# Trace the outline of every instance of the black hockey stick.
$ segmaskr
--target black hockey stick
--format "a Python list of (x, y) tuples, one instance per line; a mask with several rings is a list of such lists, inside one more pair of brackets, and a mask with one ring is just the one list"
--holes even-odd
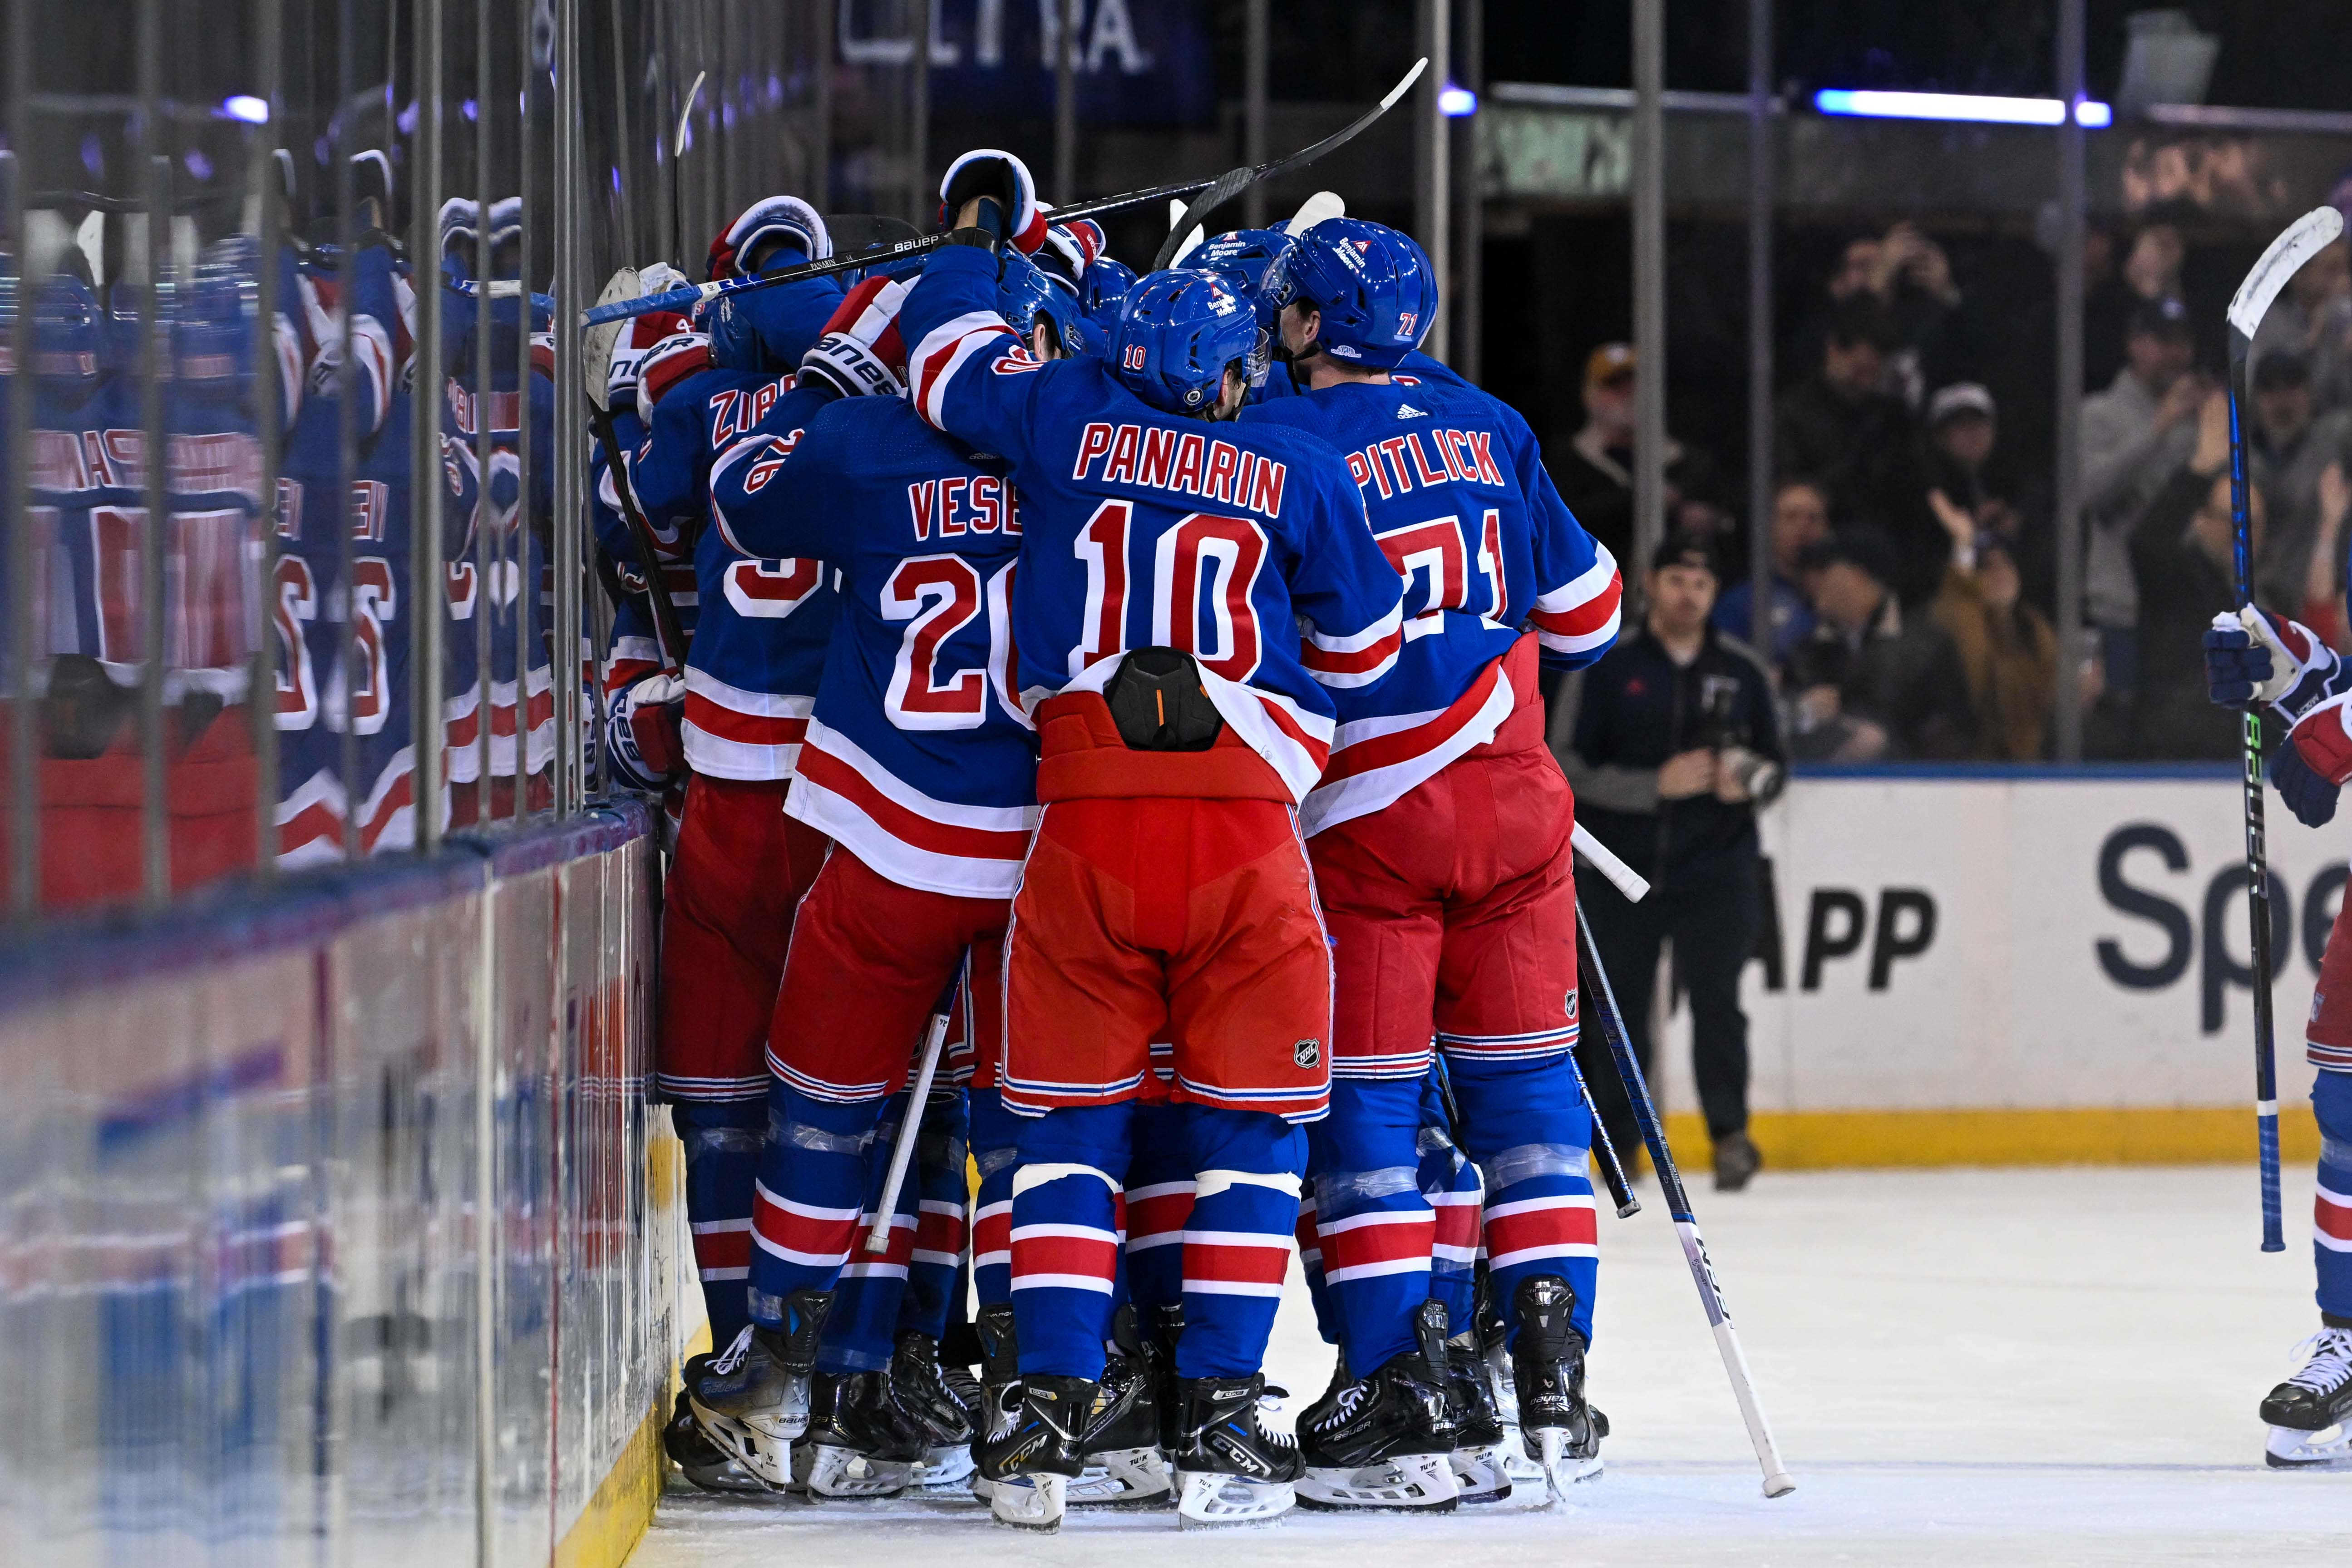
[(1772, 1499), (1792, 1492), (1796, 1485), (1784, 1468), (1754, 1387), (1753, 1380), (1643, 1072), (1627, 1039), (1613, 993), (1580, 901), (1576, 913), (1581, 970), (1590, 995), (1599, 1002), (1597, 1020), (1647, 1146), (1688, 1266), (1728, 1375), (1737, 1402), (1761, 1468), (1765, 1494)]
[[(1370, 110), (1348, 126), (1305, 149), (1261, 165), (1238, 168), (1212, 179), (1181, 181), (1054, 209), (1050, 221), (1064, 224), (1164, 200), (1206, 193), (1187, 212), (1177, 234), (1188, 232), (1193, 216), (1220, 205), (1255, 183), (1301, 168), (1346, 142), (1382, 115), (1427, 68), (1425, 57)], [(947, 240), (943, 233), (903, 240), (881, 248), (780, 268), (755, 279), (740, 279), (694, 285), (635, 299), (599, 303), (583, 313), (583, 325), (593, 326), (661, 310), (688, 312), (708, 299), (861, 268), (880, 266), (938, 247)]]
[(1262, 165), (1238, 167), (1221, 175), (1192, 201), (1163, 240), (1152, 262), (1152, 271), (1167, 268), (1187, 236), (1211, 213), (1256, 184), (1305, 166), (1350, 141), (1383, 115), (1421, 77), (1429, 62), (1425, 57), (1417, 61), (1376, 106), (1338, 132), (1300, 151)]
[[(2242, 804), (2251, 932), (2259, 1168), (2263, 1252), (2284, 1251), (2273, 1017), (2271, 914), (2266, 858), (2261, 719), (2258, 705), (2250, 705), (2242, 716)], [(2258, 642), (2268, 639), (2252, 598), (2250, 492), (2242, 418), (2248, 397), (2249, 362), (2252, 339), (2273, 301), (2303, 264), (2343, 233), (2343, 216), (2331, 205), (2308, 211), (2273, 240), (2239, 287), (2229, 306), (2229, 426), (2234, 578), (2242, 621)]]
[(687, 647), (682, 624), (665, 577), (654, 531), (637, 506), (609, 412), (589, 403), (589, 421), (604, 456), (622, 515), (645, 565), (647, 598), (651, 609), (664, 675), (681, 675)]

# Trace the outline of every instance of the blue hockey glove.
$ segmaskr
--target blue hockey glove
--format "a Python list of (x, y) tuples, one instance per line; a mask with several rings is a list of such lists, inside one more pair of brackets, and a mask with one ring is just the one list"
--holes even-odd
[(2333, 818), (2337, 804), (2340, 788), (2312, 768), (2294, 743), (2282, 744), (2274, 753), (2270, 769), (2270, 780), (2296, 819), (2308, 827), (2320, 827)]
[(2267, 704), (2291, 722), (2329, 692), (2340, 671), (2336, 656), (2312, 630), (2290, 619), (2249, 607), (2216, 616), (2203, 640), (2210, 700), (2218, 705), (2243, 710)]

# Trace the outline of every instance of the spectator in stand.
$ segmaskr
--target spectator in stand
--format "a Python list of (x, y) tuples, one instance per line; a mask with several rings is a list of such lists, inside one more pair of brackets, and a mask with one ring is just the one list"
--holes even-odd
[(2305, 360), (2316, 409), (2325, 412), (2352, 405), (2352, 257), (2340, 238), (2310, 258), (2292, 277), (2285, 290), (2264, 317), (2252, 349), (2255, 371), (2279, 353), (2297, 353)]
[(1976, 724), (1964, 669), (1953, 640), (1927, 614), (1906, 611), (1891, 587), (1887, 546), (1874, 535), (1860, 533), (1832, 540), (1811, 550), (1799, 569), (1819, 624), (1791, 658), (1785, 689), (1791, 694), (1791, 752), (1801, 759), (1847, 762), (1961, 759), (1974, 753)]
[(1845, 299), (1831, 321), (1817, 370), (1777, 401), (1774, 458), (1775, 472), (1812, 475), (1825, 485), (1832, 511), (1845, 529), (1876, 528), (1894, 548), (1894, 567), (1887, 580), (1907, 602), (1916, 603), (1936, 591), (1948, 544), (1925, 504), (1926, 479), (1916, 423), (1902, 401), (1879, 390), (1886, 350), (1895, 339), (1884, 308), (1871, 294)]
[(1798, 578), (1799, 563), (1809, 549), (1831, 537), (1828, 504), (1822, 487), (1808, 478), (1783, 478), (1776, 487), (1769, 540), (1772, 573), (1768, 616), (1769, 646), (1757, 635), (1752, 610), (1753, 580), (1742, 576), (1722, 593), (1716, 604), (1712, 622), (1720, 630), (1741, 640), (1763, 659), (1777, 678), (1793, 649), (1813, 631), (1814, 616)]
[(2008, 488), (1993, 463), (2000, 426), (1992, 393), (1978, 383), (1957, 383), (1939, 389), (1928, 402), (1930, 504), (1941, 523), (1945, 505), (1956, 506), (1974, 521), (1969, 539), (1980, 532), (1997, 539), (2021, 579), (2025, 598), (2048, 619), (2055, 615), (2055, 543), (2036, 506), (2030, 524), (2023, 506), (2002, 492)]
[(2263, 493), (2270, 511), (2265, 547), (2253, 563), (2256, 601), (2285, 614), (2302, 603), (2319, 531), (2321, 472), (2344, 459), (2352, 431), (2352, 408), (2315, 414), (2310, 365), (2299, 352), (2280, 348), (2259, 358), (2252, 374), (2253, 413), (2249, 437), (2250, 474)]
[(1896, 222), (1882, 236), (1860, 236), (1849, 241), (1825, 284), (1826, 310), (1801, 337), (1800, 352), (1807, 360), (1815, 357), (1839, 310), (1851, 300), (1874, 300), (1885, 310), (1891, 335), (1882, 363), (1879, 387), (1915, 411), (1920, 406), (1925, 387), (1951, 377), (1974, 335), (1964, 319), (1964, 301), (1943, 248), (1908, 220)]
[(2140, 584), (2134, 568), (2132, 540), (2154, 497), (2179, 474), (2197, 439), (2196, 415), (2212, 388), (2193, 372), (2193, 346), (2188, 312), (2176, 297), (2139, 305), (2126, 338), (2126, 363), (2108, 388), (2085, 399), (2082, 414), (2082, 486), (2087, 531), (2084, 574), (2086, 619), (2098, 634), (2106, 685), (2120, 700), (2128, 701), (2137, 683)]
[[(1635, 352), (1629, 343), (1612, 342), (1597, 346), (1587, 359), (1582, 391), (1587, 421), (1565, 445), (1554, 441), (1545, 464), (1563, 499), (1583, 527), (1622, 563), (1633, 559)], [(1727, 530), (1731, 516), (1722, 503), (1721, 474), (1710, 458), (1670, 437), (1665, 455), (1667, 531), (1717, 540)]]
[(2352, 647), (2352, 626), (2347, 626), (2346, 611), (2347, 556), (2344, 530), (2347, 510), (2352, 510), (2352, 482), (2341, 462), (2329, 464), (2320, 474), (2317, 489), (2317, 524), (2302, 593), (2303, 611), (2295, 616), (2339, 651)]
[(2048, 752), (2056, 692), (2058, 638), (2048, 618), (2022, 597), (2021, 574), (2011, 555), (2009, 543), (1937, 490), (1929, 497), (1954, 543), (1943, 586), (1932, 606), (1933, 618), (1952, 638), (1964, 673), (1975, 721), (1974, 757), (1981, 761), (2040, 761)]
[[(2130, 539), (2131, 558), (2137, 574), (2141, 670), (2133, 703), (2133, 738), (2137, 754), (2151, 760), (2227, 759), (2239, 754), (2240, 731), (2235, 715), (2218, 711), (2206, 698), (2201, 637), (2214, 616), (2239, 607), (2233, 579), (2234, 532), (2229, 472), (2229, 413), (2224, 394), (2210, 392), (2193, 422), (2193, 448), (2151, 499)], [(2258, 486), (2250, 493), (2251, 542), (2258, 558), (2265, 543), (2267, 510), (2263, 493)], [(2284, 612), (2295, 603), (2263, 606)]]
[[(1652, 1060), (1651, 1001), (1663, 942), (1673, 942), (1675, 971), (1693, 1007), (1693, 1067), (1714, 1152), (1718, 1190), (1744, 1187), (1762, 1162), (1748, 1134), (1747, 1020), (1738, 1004), (1738, 978), (1754, 949), (1762, 917), (1762, 869), (1755, 812), (1776, 794), (1786, 773), (1769, 679), (1752, 655), (1709, 625), (1717, 580), (1713, 554), (1702, 541), (1675, 538), (1657, 551), (1644, 586), (1645, 623), (1591, 668), (1569, 678), (1553, 720), (1552, 746), (1577, 795), (1580, 822), (1654, 884), (1650, 896), (1634, 905), (1600, 878), (1580, 880), (1594, 938), (1613, 982), (1632, 1047), (1646, 1068)], [(1580, 1052), (1601, 1115), (1617, 1148), (1630, 1156), (1641, 1142), (1617, 1077), (1604, 1068), (1599, 1031), (1588, 1031)]]

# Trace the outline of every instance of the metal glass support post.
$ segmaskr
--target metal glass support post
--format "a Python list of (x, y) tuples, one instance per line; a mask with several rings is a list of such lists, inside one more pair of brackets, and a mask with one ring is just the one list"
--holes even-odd
[(166, 630), (165, 596), (170, 482), (163, 409), (164, 338), (162, 269), (168, 249), (170, 163), (164, 136), (162, 90), (163, 0), (140, 0), (136, 20), (140, 170), (144, 230), (136, 258), (142, 274), (138, 292), (141, 346), (138, 357), (143, 517), (140, 581), (142, 632), (138, 714), (142, 762), (142, 896), (149, 905), (163, 905), (170, 895), (167, 777), (163, 692)]
[(1664, 132), (1662, 106), (1664, 0), (1633, 0), (1633, 68), (1634, 92), (1633, 185), (1634, 344), (1637, 357), (1635, 409), (1634, 562), (1622, 563), (1629, 579), (1638, 580), (1664, 534), (1666, 360), (1664, 272)]
[(1055, 62), (1055, 201), (1065, 205), (1076, 201), (1076, 74), (1078, 46), (1076, 36), (1083, 14), (1083, 0), (1055, 0), (1057, 19), (1054, 30)]
[(928, 174), (930, 166), (929, 140), (929, 74), (931, 40), (936, 25), (935, 0), (911, 0), (914, 32), (909, 58), (909, 149), (907, 179), (909, 221), (925, 233), (932, 226), (934, 205)]
[[(580, 752), (581, 716), (582, 435), (586, 427), (580, 349), (579, 302), (586, 297), (582, 276), (583, 143), (578, 0), (557, 0), (555, 225), (556, 229), (555, 396), (553, 427), (558, 443), (551, 531), (555, 598), (551, 675), (555, 741), (554, 784), (558, 816), (574, 815), (584, 802)], [(527, 722), (518, 718), (519, 774), (527, 763)]]
[(1423, 342), (1423, 350), (1439, 360), (1446, 360), (1452, 279), (1451, 271), (1448, 121), (1443, 110), (1443, 95), (1450, 79), (1450, 0), (1418, 0), (1417, 31), (1422, 51), (1431, 62), (1415, 93), (1416, 226), (1439, 286), (1440, 306)]
[(1777, 477), (1773, 469), (1775, 338), (1773, 257), (1777, 145), (1771, 81), (1774, 59), (1774, 29), (1771, 0), (1748, 0), (1748, 506), (1750, 546), (1751, 641), (1769, 667), (1773, 639), (1770, 612), (1774, 578), (1770, 550), (1771, 517)]
[(279, 793), (279, 748), (276, 722), (276, 632), (273, 608), (279, 514), (278, 482), (282, 458), (285, 402), (275, 350), (278, 268), (285, 216), (279, 209), (282, 191), (275, 152), (283, 132), (281, 0), (256, 0), (257, 85), (268, 113), (263, 126), (249, 137), (247, 172), (254, 216), (257, 308), (254, 327), (254, 416), (261, 465), (257, 485), (257, 548), (253, 550), (257, 631), (247, 681), (247, 720), (256, 762), (256, 873), (266, 880), (275, 876), (278, 853), (277, 804)]
[(820, 3), (812, 7), (814, 28), (812, 114), (813, 118), (811, 199), (820, 211), (831, 210), (830, 168), (832, 146), (833, 74), (837, 52), (835, 35), (835, 15), (833, 4)]
[[(1451, 365), (1475, 384), (1482, 374), (1484, 195), (1478, 150), (1479, 132), (1475, 113), (1454, 139), (1455, 206), (1458, 216), (1460, 247), (1454, 262), (1451, 290), (1453, 304), (1446, 314)], [(1484, 0), (1465, 5), (1461, 19), (1462, 48), (1454, 79), (1483, 101), (1486, 89), (1484, 57)]]
[(32, 319), (40, 281), (26, 239), (26, 153), (31, 143), (30, 97), (34, 48), (31, 0), (15, 0), (8, 9), (7, 65), (8, 143), (13, 154), (6, 182), (8, 245), (14, 253), (16, 295), (10, 325), (5, 494), (0, 497), (0, 537), (7, 545), (7, 658), (10, 674), (8, 758), (10, 913), (17, 921), (29, 921), (38, 911), (40, 883), (40, 737), (38, 707), (44, 687), (37, 668), (47, 653), (35, 639), (33, 578), (37, 549), (48, 549), (46, 537), (37, 543), (30, 505), (30, 466), (33, 449)]
[[(356, 245), (355, 184), (348, 119), (339, 113), (330, 128), (336, 233), (334, 332), (336, 361), (336, 461), (334, 495), (322, 498), (323, 525), (333, 529), (339, 587), (320, 609), (338, 629), (336, 664), (346, 672), (339, 716), (334, 697), (328, 697), (322, 719), (341, 727), (335, 737), (337, 774), (343, 790), (342, 854), (347, 860), (362, 858), (363, 788), (360, 776), (360, 743), (350, 706), (357, 670), (366, 668), (367, 651), (360, 637), (354, 593), (356, 557), (352, 524), (351, 489), (358, 469), (356, 412), (357, 366), (351, 329)], [(336, 9), (335, 90), (339, 103), (352, 103), (357, 90), (356, 44), (358, 0), (340, 0)], [(438, 287), (437, 252), (434, 265), (425, 268), (419, 287)]]
[[(537, 601), (536, 584), (522, 584), (522, 563), (527, 559), (530, 503), (535, 461), (530, 401), (533, 374), (530, 332), (518, 331), (516, 374), (520, 395), (517, 437), (518, 529), (513, 544), (518, 574), (514, 646), (520, 703), (527, 698), (527, 678)], [(535, 147), (530, 132), (534, 90), (549, 66), (548, 40), (537, 35), (533, 24), (546, 0), (520, 0), (520, 33), (517, 155), (519, 206), (523, 217), (518, 246), (518, 275), (529, 293), (535, 284), (533, 237), (537, 231), (532, 170)], [(516, 816), (522, 815), (528, 803), (527, 706), (519, 706)], [(517, 306), (527, 321), (529, 304), (525, 300)]]
[[(1269, 14), (1271, 0), (1247, 0), (1244, 47), (1244, 163), (1255, 166), (1266, 162), (1270, 32)], [(1253, 183), (1244, 195), (1245, 226), (1265, 226), (1265, 188), (1263, 182)]]
[[(487, 827), (495, 815), (492, 761), (493, 634), (499, 550), (492, 545), (490, 490), (493, 452), (490, 432), (495, 387), (491, 363), (492, 304), (488, 285), (493, 274), (490, 126), (494, 100), (491, 79), (491, 0), (475, 0), (475, 197), (478, 212), (474, 272), (478, 287), (474, 300), (472, 426), (476, 469), (476, 504), (471, 525), (475, 562), (473, 634), (477, 696), (477, 823)], [(524, 810), (528, 716), (526, 668), (519, 664), (515, 816)], [(524, 336), (528, 337), (530, 300), (518, 300)], [(528, 516), (528, 499), (519, 501), (518, 519)], [(521, 382), (522, 404), (528, 405), (529, 382)], [(517, 598), (524, 593), (520, 569), (517, 574)], [(517, 548), (519, 569), (525, 553)]]
[(2057, 133), (2058, 239), (2055, 278), (2057, 311), (2054, 517), (2057, 529), (2058, 671), (2056, 754), (2061, 762), (2079, 762), (2083, 754), (2082, 683), (2084, 645), (2082, 614), (2084, 545), (2080, 454), (2084, 364), (2084, 259), (2086, 217), (2084, 131), (2078, 111), (2084, 96), (2085, 0), (2059, 0), (2058, 95), (2070, 108)]
[(415, 594), (430, 608), (415, 616), (411, 629), (411, 673), (416, 849), (428, 854), (441, 846), (446, 794), (443, 746), (446, 606), (446, 565), (442, 554), (444, 486), (440, 450), (440, 414), (445, 401), (441, 339), (442, 289), (438, 285), (437, 214), (442, 199), (444, 0), (415, 0), (414, 79), (415, 119), (409, 169), (412, 213), (411, 254), (425, 277), (415, 290), (415, 323), (413, 336), (411, 494), (412, 580)]

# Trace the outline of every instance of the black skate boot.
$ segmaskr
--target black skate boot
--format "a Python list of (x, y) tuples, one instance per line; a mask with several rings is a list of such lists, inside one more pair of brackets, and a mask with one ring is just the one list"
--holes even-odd
[(1417, 1350), (1395, 1356), (1369, 1376), (1338, 1383), (1297, 1422), (1298, 1459), (1304, 1470), (1296, 1487), (1299, 1503), (1308, 1509), (1451, 1512), (1459, 1495), (1449, 1458), (1461, 1435), (1448, 1405), (1449, 1366), (1444, 1306), (1430, 1300), (1415, 1314)]
[(1159, 1372), (1154, 1352), (1139, 1338), (1132, 1305), (1122, 1305), (1113, 1321), (1112, 1348), (1083, 1437), (1086, 1470), (1067, 1489), (1070, 1506), (1158, 1505), (1169, 1499), (1173, 1488), (1160, 1449), (1161, 1419), (1157, 1389)]
[(895, 1402), (887, 1371), (866, 1371), (842, 1373), (817, 1372), (811, 1379), (809, 1424), (795, 1463), (796, 1479), (806, 1487), (810, 1500), (887, 1498), (908, 1489), (923, 1452), (920, 1433)]
[(1265, 1385), (1262, 1373), (1245, 1377), (1179, 1379), (1181, 1402), (1177, 1444), (1169, 1455), (1180, 1494), (1179, 1524), (1185, 1528), (1259, 1522), (1275, 1518), (1291, 1507), (1302, 1464), (1294, 1440), (1263, 1427), (1258, 1406)]
[(1084, 1473), (1083, 1438), (1099, 1391), (1093, 1379), (1042, 1373), (1022, 1380), (1022, 1401), (1010, 1430), (982, 1444), (977, 1457), (979, 1476), (991, 1483), (990, 1499), (993, 1518), (1009, 1526), (1048, 1532), (1059, 1531), (1071, 1482)]
[[(671, 1419), (662, 1430), (663, 1445), (668, 1459), (677, 1465), (690, 1483), (702, 1489), (729, 1493), (766, 1493), (771, 1489), (707, 1436), (692, 1411), (684, 1388), (679, 1389)], [(706, 1354), (690, 1358), (683, 1370), (689, 1383), (702, 1374), (710, 1357)]]
[(1598, 1477), (1603, 1468), (1599, 1446), (1609, 1431), (1606, 1417), (1588, 1405), (1584, 1394), (1586, 1338), (1572, 1325), (1575, 1295), (1565, 1280), (1554, 1276), (1538, 1276), (1520, 1281), (1513, 1300), (1519, 1327), (1510, 1353), (1525, 1451), (1541, 1462), (1553, 1498), (1565, 1500), (1565, 1486)]
[(724, 1352), (712, 1357), (685, 1384), (690, 1407), (705, 1435), (719, 1448), (770, 1488), (783, 1489), (793, 1481), (792, 1445), (805, 1433), (809, 1417), (809, 1374), (814, 1364), (817, 1337), (833, 1301), (831, 1292), (802, 1289), (790, 1293), (782, 1302), (781, 1328), (748, 1325)]
[(899, 1336), (890, 1369), (889, 1384), (894, 1404), (919, 1437), (922, 1454), (912, 1484), (927, 1489), (951, 1487), (965, 1480), (974, 1468), (970, 1450), (974, 1433), (974, 1408), (953, 1385), (951, 1373), (941, 1366), (938, 1346), (928, 1334), (913, 1331)]
[(1478, 1334), (1474, 1327), (1446, 1342), (1449, 1362), (1446, 1386), (1450, 1410), (1459, 1432), (1450, 1460), (1461, 1505), (1473, 1505), (1503, 1500), (1510, 1496), (1513, 1483), (1504, 1466), (1500, 1450), (1506, 1436), (1503, 1418), (1496, 1402)]
[[(973, 1330), (982, 1348), (981, 1398), (975, 1409), (974, 1458), (982, 1443), (1011, 1432), (1022, 1405), (1013, 1310), (1009, 1303), (984, 1307), (974, 1321)], [(975, 1498), (989, 1501), (994, 1485), (983, 1469), (976, 1468), (971, 1482)]]
[(1164, 1456), (1172, 1456), (1181, 1441), (1182, 1394), (1176, 1371), (1177, 1348), (1184, 1329), (1181, 1302), (1157, 1306), (1150, 1327), (1160, 1447)]
[(2271, 1426), (2266, 1450), (2266, 1464), (2278, 1468), (2315, 1468), (2352, 1467), (2352, 1327), (2328, 1325), (2296, 1349), (2309, 1353), (2302, 1368), (2273, 1390), (2260, 1406), (2261, 1418)]

